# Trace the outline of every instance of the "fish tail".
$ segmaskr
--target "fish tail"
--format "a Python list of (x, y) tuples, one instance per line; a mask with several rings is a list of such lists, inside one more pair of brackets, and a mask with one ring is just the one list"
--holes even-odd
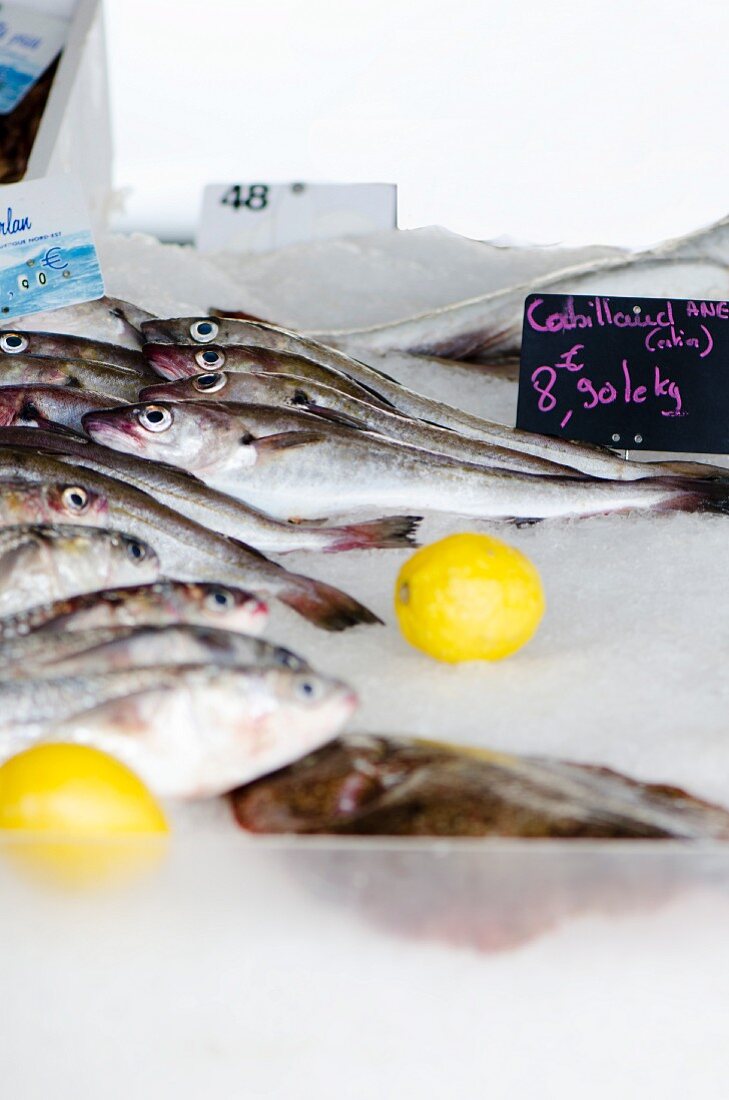
[(288, 574), (286, 585), (281, 587), (277, 593), (279, 599), (284, 603), (316, 626), (329, 631), (342, 631), (359, 624), (382, 624), (382, 620), (358, 601), (346, 593), (323, 582), (297, 574)]
[(714, 514), (729, 515), (729, 479), (698, 481), (671, 481), (677, 491), (659, 510)]
[(415, 534), (423, 517), (413, 516), (391, 516), (372, 521), (335, 528), (331, 533), (335, 536), (330, 543), (323, 548), (326, 553), (365, 549), (402, 548), (418, 546)]

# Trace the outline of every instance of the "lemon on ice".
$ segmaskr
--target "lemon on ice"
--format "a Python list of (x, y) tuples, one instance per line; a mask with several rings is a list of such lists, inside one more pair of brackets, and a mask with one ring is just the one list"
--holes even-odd
[(168, 825), (161, 807), (139, 778), (123, 764), (107, 754), (88, 746), (66, 743), (43, 743), (16, 754), (0, 766), (0, 831), (25, 833), (21, 843), (9, 843), (4, 846), (15, 862), (43, 878), (65, 886), (85, 886), (126, 877), (157, 862), (160, 849), (153, 841), (168, 834)]
[(419, 550), (401, 567), (396, 583), (395, 606), (402, 633), (412, 645), (439, 660), (453, 663), (474, 660), (499, 660), (515, 652), (529, 641), (537, 630), (545, 609), (545, 598), (539, 572), (530, 560), (517, 549), (493, 537), (471, 533), (451, 535)]

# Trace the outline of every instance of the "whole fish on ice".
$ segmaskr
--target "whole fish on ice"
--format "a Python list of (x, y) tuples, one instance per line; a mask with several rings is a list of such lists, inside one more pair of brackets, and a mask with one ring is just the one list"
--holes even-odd
[[(625, 481), (675, 474), (683, 476), (709, 477), (713, 471), (699, 463), (650, 463), (628, 462), (607, 449), (521, 430), (488, 420), (412, 391), (387, 375), (357, 360), (293, 333), (259, 323), (197, 318), (187, 318), (144, 323), (145, 335), (153, 335), (157, 343), (145, 345), (144, 350), (153, 368), (168, 379), (184, 378), (207, 372), (286, 373), (303, 378), (307, 376), (306, 362), (316, 363), (316, 375), (311, 379), (340, 390), (343, 376), (355, 381), (376, 395), (383, 406), (403, 415), (447, 428), (491, 446), (502, 448), (567, 467), (590, 476)], [(199, 346), (199, 332), (209, 324), (223, 343), (203, 348)]]
[(238, 588), (209, 583), (160, 580), (153, 583), (103, 589), (35, 605), (28, 610), (0, 619), (0, 645), (38, 631), (55, 635), (91, 630), (136, 628), (141, 626), (196, 625), (255, 635), (263, 633), (268, 615), (267, 604), (257, 596)]
[(729, 512), (729, 481), (703, 481), (673, 478), (620, 482), (526, 475), (472, 465), (400, 444), (368, 432), (353, 431), (307, 413), (264, 406), (184, 402), (129, 406), (87, 414), (83, 425), (90, 436), (107, 447), (188, 468), (212, 486), (282, 518), (335, 515), (363, 509), (410, 508), (487, 518), (543, 519), (633, 510)]

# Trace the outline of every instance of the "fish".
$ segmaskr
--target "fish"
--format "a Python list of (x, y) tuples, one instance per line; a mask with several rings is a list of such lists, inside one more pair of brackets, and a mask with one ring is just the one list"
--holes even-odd
[(153, 548), (141, 540), (113, 530), (59, 524), (55, 525), (24, 525), (0, 529), (0, 616), (15, 614), (42, 602), (73, 596), (96, 588), (153, 581), (160, 575), (159, 560)]
[(208, 484), (282, 519), (305, 518), (323, 510), (330, 516), (374, 508), (405, 508), (490, 519), (535, 520), (633, 510), (729, 512), (729, 480), (703, 481), (673, 478), (620, 482), (526, 475), (468, 464), (440, 455), (427, 453), (366, 432), (355, 432), (305, 412), (252, 405), (194, 402), (169, 402), (128, 406), (86, 414), (83, 424), (90, 437), (105, 446), (191, 470)]
[(281, 767), (334, 737), (357, 707), (357, 696), (345, 683), (307, 670), (254, 666), (230, 668), (213, 665), (175, 665), (28, 681), (3, 681), (0, 686), (0, 758), (5, 758), (40, 740), (79, 743), (102, 749), (131, 767), (157, 796), (178, 798), (207, 797), (223, 793), (247, 781)]
[[(167, 366), (165, 376), (169, 379), (191, 376), (203, 370), (202, 361), (212, 372), (248, 370), (249, 344), (258, 341), (270, 351), (277, 352), (279, 343), (289, 356), (316, 362), (320, 375), (312, 380), (340, 388), (339, 380), (343, 374), (378, 395), (379, 401), (402, 415), (444, 427), (489, 445), (518, 451), (523, 454), (564, 466), (591, 477), (626, 481), (671, 475), (702, 478), (721, 475), (711, 466), (688, 462), (654, 463), (627, 461), (609, 449), (526, 431), (485, 419), (413, 391), (382, 372), (336, 350), (282, 329), (242, 321), (188, 318), (143, 324), (145, 336), (154, 335), (163, 350), (145, 344), (145, 352), (155, 370), (160, 371), (161, 354)], [(213, 348), (195, 348), (195, 334), (207, 323), (212, 324), (221, 343)], [(304, 377), (304, 366), (288, 364), (284, 372)], [(270, 359), (270, 371), (281, 374), (281, 362), (277, 355)], [(212, 350), (215, 358), (197, 361), (196, 356)], [(173, 347), (174, 338), (187, 341)]]
[[(139, 392), (139, 402), (212, 400), (224, 403), (248, 403), (303, 410), (353, 429), (369, 431), (431, 453), (442, 454), (474, 464), (526, 473), (581, 477), (568, 467), (466, 437), (450, 429), (404, 416), (345, 395), (333, 387), (283, 374), (245, 374), (221, 372), (199, 375), (178, 381), (146, 387)], [(0, 391), (0, 410), (2, 406), (2, 395)]]
[(265, 628), (268, 617), (268, 607), (261, 598), (240, 588), (217, 584), (164, 579), (154, 583), (102, 589), (33, 606), (28, 610), (0, 619), (0, 646), (26, 637), (31, 632), (66, 636), (70, 633), (102, 630), (186, 624), (223, 629), (258, 636)]
[[(130, 467), (145, 469), (138, 483), (168, 484), (164, 469), (143, 461), (128, 463), (115, 453), (86, 441), (33, 428), (0, 428), (0, 480), (42, 480), (64, 478), (70, 465), (78, 475), (78, 464), (86, 467), (85, 484), (107, 496), (109, 521), (129, 533), (152, 542), (160, 558), (163, 574), (183, 580), (207, 580), (231, 583), (278, 600), (321, 629), (340, 631), (362, 623), (374, 624), (382, 621), (350, 595), (324, 582), (288, 570), (247, 545), (221, 535), (189, 519), (132, 483)], [(195, 484), (190, 478), (191, 493)]]
[(72, 378), (64, 370), (62, 361), (43, 359), (36, 359), (26, 356), (21, 356), (16, 359), (9, 357), (0, 359), (0, 388), (8, 385), (45, 384), (59, 386), (67, 386), (76, 384)]
[(98, 674), (124, 669), (170, 665), (214, 664), (221, 667), (283, 667), (302, 672), (310, 667), (307, 662), (285, 648), (242, 633), (187, 624), (160, 626), (108, 627), (59, 633), (40, 630), (6, 643), (0, 647), (2, 678), (42, 678)]
[(354, 734), (337, 739), (278, 773), (263, 778), (232, 793), (231, 802), (237, 822), (248, 831), (259, 833), (316, 833), (374, 835), (470, 837), (723, 840), (729, 839), (729, 811), (696, 798), (677, 787), (640, 782), (611, 769), (537, 756), (524, 756), (403, 737)]
[(77, 432), (82, 432), (82, 416), (87, 412), (102, 408), (118, 406), (121, 402), (118, 398), (92, 391), (78, 390), (69, 386), (39, 385), (27, 385), (11, 386), (0, 386), (0, 428), (14, 425), (41, 426), (56, 424), (67, 427)]
[(85, 337), (52, 332), (31, 331), (14, 328), (0, 331), (0, 361), (3, 356), (26, 355), (31, 357), (72, 360), (76, 359), (101, 363), (143, 373), (145, 369), (145, 359), (139, 350), (108, 342), (95, 340)]
[(45, 524), (50, 525), (59, 523), (97, 527), (104, 526), (108, 511), (108, 500), (104, 495), (89, 488), (83, 483), (83, 478), (74, 479), (69, 468), (67, 480), (58, 481), (34, 482), (0, 480), (0, 529), (27, 524)]
[(101, 394), (106, 398), (117, 398), (119, 402), (135, 400), (141, 387), (158, 381), (158, 374), (143, 366), (138, 369), (95, 362), (90, 360), (34, 357), (29, 355), (7, 356), (0, 355), (0, 387), (22, 385), (38, 385), (59, 386)]
[(231, 345), (227, 347), (217, 346), (197, 347), (193, 345), (178, 345), (145, 343), (143, 350), (151, 369), (159, 376), (169, 381), (173, 381), (223, 369), (240, 374), (286, 373), (319, 383), (334, 386), (343, 393), (386, 409), (395, 409), (394, 404), (376, 389), (374, 383), (366, 383), (364, 379), (356, 380), (339, 367), (347, 364), (341, 356), (343, 363), (333, 366), (301, 355), (282, 353), (263, 348)]
[(116, 344), (126, 341), (129, 347), (141, 347), (140, 325), (144, 321), (155, 320), (155, 315), (130, 302), (109, 296), (105, 296), (95, 300), (17, 318), (0, 324), (0, 330), (51, 331), (58, 334), (78, 335)]
[(392, 515), (370, 521), (340, 526), (327, 525), (319, 521), (312, 525), (283, 523), (259, 510), (251, 508), (227, 494), (215, 492), (198, 479), (176, 468), (151, 463), (95, 445), (86, 438), (61, 437), (42, 429), (11, 428), (0, 432), (0, 479), (4, 476), (1, 454), (3, 438), (26, 449), (30, 447), (48, 451), (69, 462), (73, 459), (98, 473), (120, 479), (144, 492), (164, 506), (211, 531), (228, 536), (260, 552), (281, 554), (304, 550), (330, 553), (364, 549), (401, 548), (417, 545), (416, 535), (421, 517)]

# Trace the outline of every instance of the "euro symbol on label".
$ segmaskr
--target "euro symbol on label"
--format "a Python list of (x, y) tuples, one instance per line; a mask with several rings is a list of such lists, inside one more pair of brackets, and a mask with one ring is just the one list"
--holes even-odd
[(47, 250), (42, 260), (42, 264), (51, 268), (58, 270), (63, 270), (69, 265), (63, 258), (61, 251), (58, 247), (53, 247)]

